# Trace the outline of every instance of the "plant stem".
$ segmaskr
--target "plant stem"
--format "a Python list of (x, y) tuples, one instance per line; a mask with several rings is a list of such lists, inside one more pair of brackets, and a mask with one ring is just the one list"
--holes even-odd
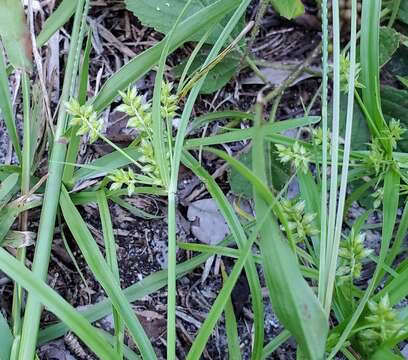
[(322, 87), (322, 129), (323, 133), (322, 148), (321, 189), (321, 221), (320, 238), (319, 271), (318, 298), (322, 304), (325, 291), (326, 276), (325, 269), (325, 262), (327, 246), (327, 194), (328, 144), (328, 80), (329, 76), (328, 57), (328, 47), (329, 43), (328, 26), (328, 7), (327, 0), (322, 0), (321, 8), (322, 10), (322, 31), (323, 35), (322, 48), (322, 62), (323, 66)]
[[(47, 276), (49, 262), (59, 197), (66, 150), (67, 146), (63, 138), (65, 132), (67, 116), (65, 109), (62, 105), (59, 110), (57, 123), (54, 140), (51, 152), (48, 175), (49, 176), (47, 180), (36, 245), (32, 270), (36, 277), (45, 281)], [(24, 318), (19, 359), (34, 359), (40, 319), (42, 309), (41, 304), (33, 295), (28, 294), (26, 310)], [(81, 46), (79, 39), (80, 30), (83, 13), (87, 11), (87, 7), (84, 7), (86, 0), (79, 0), (77, 5), (71, 39), (71, 44), (68, 57), (64, 79), (64, 84), (61, 96), (61, 104), (69, 99), (72, 82), (78, 72), (74, 66), (77, 53)]]
[[(31, 162), (31, 151), (30, 106), (30, 84), (29, 75), (23, 70), (22, 75), (23, 110), (23, 139), (21, 185), (21, 196), (26, 195), (30, 190)], [(22, 324), (21, 314), (23, 298), (23, 288), (15, 282), (14, 284), (12, 308), (13, 330), (13, 334), (15, 338), (15, 343), (13, 346), (13, 352), (18, 355), (19, 349), (19, 343), (21, 338)], [(21, 215), (20, 220), (20, 227), (21, 231), (27, 231), (28, 216), (28, 212), (24, 211)], [(25, 263), (26, 253), (26, 246), (17, 249), (16, 258), (23, 264)]]

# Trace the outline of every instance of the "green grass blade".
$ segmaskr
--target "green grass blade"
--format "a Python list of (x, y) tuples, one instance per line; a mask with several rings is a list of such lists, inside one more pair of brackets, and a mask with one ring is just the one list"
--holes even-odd
[[(175, 325), (176, 289), (176, 197), (179, 171), (184, 139), (186, 134), (188, 122), (191, 116), (194, 104), (198, 96), (200, 90), (205, 80), (206, 76), (205, 74), (202, 79), (193, 87), (187, 100), (182, 114), (174, 146), (174, 152), (172, 155), (172, 163), (168, 193), (168, 291), (168, 311), (167, 356), (168, 360), (175, 360), (175, 346), (176, 342)], [(241, 17), (249, 4), (249, 0), (242, 1), (232, 16), (217, 41), (214, 45), (203, 66), (206, 66), (214, 60), (226, 42)], [(203, 15), (201, 10), (196, 15), (200, 14)], [(224, 4), (229, 4), (229, 1), (225, 1)], [(196, 19), (197, 24), (201, 19)], [(177, 36), (174, 33), (174, 40)], [(188, 19), (194, 18), (194, 15)]]
[(381, 243), (380, 253), (374, 274), (366, 290), (350, 320), (347, 320), (347, 324), (342, 332), (337, 344), (333, 349), (328, 358), (332, 359), (344, 344), (358, 320), (373, 292), (378, 285), (384, 262), (388, 253), (389, 247), (392, 237), (397, 215), (399, 195), (399, 191), (400, 177), (397, 171), (391, 169), (385, 174), (384, 185), (383, 216), (383, 223)]
[(319, 260), (319, 271), (318, 294), (318, 298), (322, 304), (325, 292), (326, 263), (325, 263), (327, 247), (327, 225), (328, 221), (327, 216), (327, 189), (328, 161), (328, 97), (329, 61), (328, 50), (329, 46), (328, 1), (326, 0), (321, 1), (322, 32), (323, 36), (322, 43), (322, 97), (321, 101), (322, 125), (321, 123), (323, 133), (322, 148), (321, 184), (321, 216)]
[[(123, 90), (130, 84), (134, 82), (149, 71), (152, 67), (158, 63), (164, 47), (166, 38), (158, 44), (139, 55), (133, 59), (112, 76), (103, 86), (98, 94), (92, 102), (96, 110), (100, 111), (112, 102), (117, 96), (119, 90)], [(181, 23), (174, 33), (170, 45), (170, 52), (172, 52), (190, 38), (192, 34), (199, 32), (205, 27), (217, 22), (224, 17), (237, 6), (241, 2), (238, 0), (219, 0), (198, 12)]]
[[(246, 129), (238, 129), (229, 131), (223, 134), (206, 137), (202, 138), (187, 140), (185, 144), (185, 148), (197, 148), (197, 147), (213, 145), (240, 141), (250, 139), (254, 136), (254, 128), (248, 128)], [(307, 117), (288, 120), (273, 123), (266, 125), (264, 130), (268, 136), (269, 135), (300, 127), (314, 124), (320, 121), (320, 117), (307, 116)]]
[(285, 330), (284, 330), (272, 340), (264, 347), (263, 358), (263, 359), (267, 359), (275, 350), (285, 342), (290, 339), (291, 335), (289, 331)]
[[(152, 104), (152, 121), (153, 143), (154, 153), (156, 161), (159, 167), (160, 175), (166, 189), (169, 183), (169, 161), (166, 155), (170, 154), (170, 165), (171, 163), (172, 150), (171, 147), (172, 145), (170, 139), (166, 149), (165, 141), (163, 141), (164, 127), (164, 121), (168, 122), (170, 120), (162, 118), (161, 96), (162, 90), (162, 84), (164, 76), (166, 60), (169, 54), (171, 43), (175, 32), (178, 27), (181, 20), (186, 11), (192, 2), (192, 0), (188, 0), (178, 15), (176, 20), (172, 27), (166, 36), (163, 49), (160, 57), (159, 64), (155, 79)], [(172, 125), (167, 127), (167, 131), (171, 131)], [(171, 138), (171, 133), (167, 135)]]
[(10, 200), (13, 195), (18, 191), (19, 175), (18, 173), (12, 173), (3, 180), (0, 184), (0, 205), (3, 205)]
[(25, 12), (23, 5), (20, 1), (6, 0), (0, 0), (0, 6), (1, 10), (0, 15), (0, 33), (1, 41), (5, 49), (9, 61), (14, 68), (26, 71), (31, 71), (32, 67), (32, 47), (30, 33), (27, 25)]
[(212, 332), (217, 322), (223, 311), (233, 289), (250, 254), (252, 245), (256, 237), (256, 233), (254, 233), (241, 250), (241, 255), (235, 264), (230, 275), (218, 295), (198, 334), (195, 339), (187, 356), (186, 360), (194, 360), (199, 359)]
[[(0, 269), (32, 294), (52, 312), (59, 318), (75, 333), (85, 342), (90, 349), (102, 359), (110, 360), (111, 359), (118, 359), (110, 345), (107, 344), (105, 339), (99, 335), (98, 331), (95, 330), (88, 321), (84, 319), (81, 315), (58, 294), (42, 281), (32, 272), (28, 270), (21, 264), (4, 250), (0, 247)], [(19, 359), (27, 359), (25, 358), (19, 357)]]
[[(119, 287), (120, 287), (120, 279), (117, 255), (116, 252), (116, 245), (108, 203), (105, 192), (102, 189), (97, 192), (97, 197), (99, 210), (102, 226), (103, 235), (105, 247), (105, 254), (107, 263)], [(115, 350), (117, 353), (119, 358), (123, 358), (124, 344), (123, 345), (124, 337), (124, 324), (118, 312), (113, 307), (113, 313), (115, 336), (116, 340), (115, 345)]]
[(60, 201), (60, 205), (64, 218), (82, 253), (88, 265), (101, 285), (105, 290), (112, 302), (115, 308), (121, 316), (138, 347), (144, 359), (157, 359), (152, 346), (140, 323), (109, 268), (90, 232), (80, 214), (71, 200), (67, 191), (63, 188), (61, 192)]
[[(292, 252), (287, 243), (283, 241), (282, 234), (276, 218), (270, 211), (267, 203), (255, 186), (254, 188), (255, 207), (258, 224), (263, 216), (268, 216), (268, 221), (263, 224), (260, 230), (260, 248), (266, 281), (274, 311), (285, 328), (290, 331), (295, 338), (308, 359), (320, 359), (324, 358), (328, 329), (328, 324), (323, 310), (317, 298), (302, 276), (297, 262), (296, 255)], [(260, 181), (266, 182), (265, 157), (258, 155), (264, 153), (264, 147), (263, 134), (261, 126), (262, 106), (257, 104), (256, 131), (253, 142), (253, 157), (252, 161), (254, 173)]]
[(46, 21), (42, 30), (36, 38), (36, 42), (38, 47), (42, 47), (56, 31), (58, 31), (71, 17), (75, 12), (76, 7), (79, 0), (63, 0), (59, 5), (55, 11), (50, 15)]
[[(57, 124), (49, 162), (48, 177), (46, 187), (37, 238), (33, 263), (33, 271), (39, 279), (46, 279), (54, 230), (63, 170), (63, 162), (65, 158), (66, 148), (66, 142), (64, 139), (64, 135), (66, 127), (67, 115), (64, 107), (61, 105), (58, 115)], [(41, 305), (33, 295), (28, 294), (24, 320), (20, 352), (19, 356), (24, 359), (32, 359), (34, 356), (39, 324), (41, 313)], [(86, 13), (89, 0), (79, 0), (76, 11), (71, 39), (71, 44), (68, 56), (66, 68), (64, 76), (64, 83), (60, 100), (62, 104), (69, 99), (72, 82), (78, 71), (73, 67), (76, 61), (77, 51), (81, 46), (79, 42), (80, 29), (84, 13)]]
[(9, 87), (7, 72), (3, 52), (4, 51), (0, 50), (0, 110), (6, 126), (8, 135), (11, 142), (18, 158), (21, 162), (21, 150), (16, 127)]
[[(379, 38), (380, 24), (381, 0), (363, 0), (362, 4), (360, 52), (361, 66), (362, 97), (363, 102), (374, 124), (376, 132), (380, 134), (383, 130), (387, 128), (381, 109), (380, 94), (379, 61)], [(388, 140), (384, 138), (379, 138), (384, 146), (386, 151), (391, 152), (392, 148)]]
[(195, 119), (191, 122), (189, 126), (188, 133), (192, 132), (194, 130), (198, 129), (207, 124), (211, 123), (212, 121), (231, 118), (232, 119), (253, 120), (254, 118), (253, 114), (245, 112), (230, 110), (226, 111), (212, 112), (201, 116)]
[[(81, 67), (79, 78), (78, 101), (81, 105), (85, 104), (87, 95), (88, 79), (89, 75), (90, 55), (92, 48), (92, 33), (89, 29)], [(75, 163), (77, 159), (81, 138), (81, 137), (76, 134), (80, 126), (74, 126), (70, 131), (70, 136), (69, 143), (67, 151), (66, 160), (67, 163)], [(71, 181), (73, 176), (74, 170), (74, 166), (70, 164), (66, 164), (63, 175), (63, 182), (66, 184), (72, 184)]]
[(408, 231), (408, 202), (406, 202), (400, 221), (395, 239), (389, 252), (387, 255), (386, 262), (387, 265), (391, 266), (396, 257), (399, 253), (400, 252), (406, 235)]
[[(238, 218), (224, 194), (213, 178), (200, 165), (192, 156), (185, 151), (182, 160), (184, 164), (188, 167), (205, 183), (207, 188), (217, 205), (225, 219), (236, 242), (241, 250), (248, 241), (244, 230)], [(264, 328), (263, 323), (264, 313), (261, 287), (255, 264), (251, 256), (245, 266), (245, 270), (250, 289), (252, 302), (252, 308), (254, 316), (254, 342), (252, 359), (259, 359), (261, 358), (264, 335)]]
[[(75, 171), (72, 181), (73, 185), (74, 184), (79, 181), (87, 180), (100, 177), (105, 175), (110, 172), (116, 169), (130, 164), (131, 162), (129, 159), (119, 152), (115, 150), (113, 152), (103, 156), (93, 161), (89, 165), (95, 168), (94, 169), (90, 168), (82, 167)], [(122, 150), (129, 156), (135, 160), (136, 160), (140, 157), (140, 153), (135, 147), (130, 146)]]
[[(229, 297), (226, 302), (224, 311), (225, 317), (225, 322), (226, 332), (228, 344), (229, 358), (231, 359), (238, 360), (242, 359), (238, 332), (237, 323), (234, 311), (233, 303), (232, 302), (231, 297)], [(224, 266), (222, 266), (221, 269), (224, 284), (227, 281), (228, 277), (225, 270)]]
[(7, 321), (2, 314), (1, 312), (0, 314), (0, 360), (9, 360), (10, 358), (10, 354), (13, 342), (13, 337), (9, 326), (7, 322)]
[(138, 217), (145, 219), (151, 219), (149, 220), (155, 219), (159, 219), (163, 217), (164, 216), (158, 216), (150, 214), (142, 210), (137, 208), (126, 201), (117, 196), (110, 196), (111, 200), (123, 208), (127, 210), (135, 216)]
[(350, 67), (348, 76), (349, 80), (348, 85), (348, 96), (346, 120), (345, 140), (344, 147), (342, 168), (340, 186), (334, 232), (330, 233), (332, 241), (330, 248), (329, 256), (326, 259), (328, 274), (327, 280), (326, 295), (324, 299), (325, 308), (327, 316), (329, 316), (334, 288), (335, 284), (335, 280), (338, 261), (338, 256), (342, 230), (343, 226), (343, 218), (346, 195), (347, 195), (348, 175), (352, 136), (352, 130), (354, 111), (354, 95), (356, 70), (357, 24), (357, 1), (353, 0), (352, 5), (350, 51)]

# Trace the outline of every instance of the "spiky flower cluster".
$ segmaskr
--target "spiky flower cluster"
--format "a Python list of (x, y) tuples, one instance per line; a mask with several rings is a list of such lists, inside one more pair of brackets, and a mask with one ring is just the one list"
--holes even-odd
[[(153, 143), (152, 108), (150, 101), (146, 101), (144, 97), (139, 94), (138, 90), (134, 87), (130, 87), (125, 91), (118, 92), (122, 98), (123, 103), (118, 108), (118, 110), (125, 113), (129, 116), (127, 127), (136, 129), (140, 135), (140, 139), (139, 148), (141, 155), (138, 160), (142, 163), (140, 169), (144, 175), (136, 175), (129, 168), (128, 172), (123, 170), (114, 173), (109, 177), (113, 182), (111, 188), (121, 188), (126, 185), (131, 194), (134, 190), (134, 184), (138, 182), (142, 182), (160, 186), (162, 185), (160, 170), (155, 157)], [(173, 119), (178, 109), (177, 102), (177, 96), (172, 94), (173, 84), (163, 81), (161, 92), (161, 117), (168, 121)], [(166, 133), (162, 135), (165, 142), (167, 138)]]
[[(300, 242), (304, 241), (306, 237), (310, 237), (318, 234), (320, 232), (315, 228), (314, 220), (317, 214), (305, 213), (305, 201), (300, 201), (296, 203), (292, 203), (292, 201), (285, 199), (281, 201), (282, 208), (285, 213), (288, 220), (289, 228), (294, 233), (294, 237), (295, 241)], [(285, 230), (283, 226), (281, 230)]]
[(80, 126), (76, 133), (79, 136), (89, 134), (89, 140), (91, 144), (96, 141), (100, 135), (103, 127), (103, 123), (101, 119), (98, 118), (96, 111), (94, 111), (92, 105), (80, 105), (76, 99), (72, 99), (65, 103), (65, 108), (68, 113), (73, 116), (70, 121), (70, 126)]
[(384, 188), (382, 187), (378, 187), (376, 191), (370, 196), (374, 198), (373, 204), (373, 208), (375, 209), (378, 209), (381, 205), (383, 203), (384, 197)]
[(138, 94), (138, 90), (134, 87), (133, 88), (129, 87), (126, 92), (120, 91), (118, 92), (122, 98), (123, 103), (118, 107), (118, 111), (126, 113), (129, 117), (127, 127), (134, 128), (144, 133), (151, 133), (152, 126), (151, 103), (144, 101), (143, 96)]
[(340, 265), (337, 271), (337, 274), (340, 278), (341, 282), (353, 280), (360, 278), (361, 275), (362, 265), (364, 261), (373, 251), (364, 247), (365, 234), (360, 233), (358, 234), (355, 233), (354, 229), (352, 229), (348, 237), (340, 243), (339, 254), (341, 260)]
[(393, 118), (390, 122), (387, 129), (385, 134), (385, 138), (389, 139), (394, 150), (395, 149), (396, 149), (398, 141), (401, 140), (403, 134), (405, 133), (406, 129), (405, 129), (401, 126), (400, 121)]
[(178, 105), (177, 104), (178, 100), (177, 95), (173, 94), (172, 93), (173, 89), (173, 85), (174, 84), (163, 81), (162, 83), (161, 94), (161, 116), (165, 119), (173, 119), (175, 116), (178, 109)]
[(135, 189), (136, 181), (137, 183), (136, 175), (130, 167), (126, 172), (124, 169), (117, 169), (111, 173), (108, 177), (112, 182), (110, 189), (112, 191), (121, 189), (124, 185), (127, 189), (129, 197), (130, 196), (134, 193)]
[[(348, 92), (349, 80), (349, 73), (351, 64), (350, 63), (349, 57), (341, 54), (340, 59), (340, 90), (346, 93)], [(356, 63), (355, 68), (355, 87), (360, 88), (364, 87), (363, 86), (358, 80), (360, 74), (361, 68), (359, 63)]]
[[(323, 144), (323, 130), (321, 127), (317, 127), (312, 129), (312, 141), (315, 146), (319, 146)], [(328, 148), (330, 145), (330, 134), (328, 131), (327, 136), (327, 142)]]
[(367, 158), (366, 162), (368, 166), (375, 170), (375, 175), (379, 175), (380, 173), (384, 173), (387, 169), (387, 168), (390, 163), (386, 158), (386, 154), (379, 140), (378, 139), (374, 139), (372, 143), (370, 145), (370, 151)]
[(281, 163), (291, 162), (296, 169), (299, 169), (305, 173), (307, 173), (309, 166), (310, 161), (311, 163), (311, 158), (309, 153), (304, 146), (300, 145), (297, 141), (291, 146), (287, 146), (279, 144), (276, 144), (277, 152)]
[(405, 331), (404, 324), (397, 316), (397, 312), (391, 306), (388, 294), (386, 294), (378, 303), (373, 301), (368, 302), (368, 307), (370, 314), (364, 318), (368, 328), (359, 332), (358, 335), (358, 339), (364, 351), (368, 354), (373, 352), (385, 342), (398, 335), (401, 331)]

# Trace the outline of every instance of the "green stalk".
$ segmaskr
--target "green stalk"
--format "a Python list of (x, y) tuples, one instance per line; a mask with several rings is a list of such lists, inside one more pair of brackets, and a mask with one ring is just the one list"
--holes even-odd
[[(333, 250), (334, 235), (335, 227), (335, 221), (337, 202), (338, 164), (339, 138), (340, 106), (340, 31), (339, 8), (338, 0), (332, 0), (333, 22), (333, 104), (333, 118), (332, 122), (333, 126), (331, 140), (332, 145), (331, 150), (331, 176), (329, 202), (329, 213), (327, 233), (327, 244), (324, 273), (326, 273), (328, 278), (331, 274), (327, 274), (327, 270), (330, 265), (330, 256)], [(323, 305), (327, 315), (330, 311), (330, 308), (327, 303), (325, 298)], [(326, 293), (327, 291), (327, 286), (326, 279), (324, 284)]]
[[(97, 193), (97, 201), (99, 209), (103, 232), (106, 256), (106, 261), (112, 272), (119, 286), (120, 286), (120, 279), (118, 263), (116, 251), (116, 245), (108, 202), (104, 190), (99, 190)], [(115, 349), (119, 359), (123, 359), (124, 349), (124, 324), (117, 310), (112, 306), (112, 312), (114, 321)]]
[(357, 30), (357, 0), (352, 0), (351, 28), (350, 67), (348, 78), (348, 97), (346, 121), (345, 139), (341, 179), (335, 228), (333, 243), (331, 250), (328, 264), (329, 266), (328, 277), (325, 300), (326, 310), (328, 316), (331, 306), (333, 293), (338, 256), (343, 220), (344, 207), (346, 195), (349, 163), (350, 154), (354, 104), (354, 95), (356, 68), (356, 52), (357, 42), (356, 38)]
[[(23, 70), (22, 75), (23, 112), (23, 138), (22, 161), (21, 186), (21, 195), (24, 196), (29, 192), (30, 188), (31, 164), (31, 142), (30, 119), (30, 84), (29, 75)], [(13, 329), (13, 335), (15, 339), (13, 346), (13, 354), (18, 354), (21, 337), (22, 323), (21, 315), (23, 296), (23, 289), (16, 281), (14, 284), (12, 309)], [(21, 231), (27, 231), (28, 214), (25, 210), (21, 215)], [(26, 247), (17, 249), (16, 258), (24, 264), (26, 256)]]
[(326, 275), (325, 268), (326, 264), (325, 264), (327, 245), (327, 168), (328, 158), (327, 160), (328, 146), (328, 76), (329, 71), (328, 62), (328, 45), (329, 41), (328, 28), (328, 7), (327, 0), (322, 0), (321, 8), (322, 10), (322, 31), (323, 35), (322, 46), (322, 62), (323, 66), (322, 85), (322, 128), (323, 132), (322, 151), (322, 162), (321, 175), (322, 179), (321, 184), (321, 221), (320, 238), (319, 275), (318, 298), (322, 304), (325, 290), (325, 279)]
[[(167, 360), (175, 360), (176, 330), (175, 316), (176, 298), (176, 203), (176, 197), (178, 180), (178, 176), (184, 140), (187, 130), (188, 122), (193, 109), (194, 103), (204, 82), (206, 75), (204, 75), (202, 79), (194, 86), (185, 105), (180, 124), (177, 134), (174, 149), (173, 160), (170, 177), (168, 196), (168, 295), (167, 306), (168, 310), (167, 319)], [(246, 0), (241, 3), (228, 23), (207, 58), (204, 67), (208, 65), (217, 55), (228, 38), (233, 29), (238, 22), (251, 0)]]
[[(67, 115), (64, 106), (61, 106), (59, 110), (54, 140), (51, 152), (47, 182), (44, 197), (32, 269), (33, 273), (40, 279), (46, 280), (54, 231), (56, 216), (61, 185), (62, 176), (67, 145), (63, 138), (66, 128)], [(22, 332), (21, 345), (19, 355), (19, 359), (34, 359), (40, 319), (42, 309), (41, 304), (35, 296), (28, 294)], [(61, 104), (69, 99), (72, 82), (77, 73), (77, 70), (74, 66), (78, 50), (81, 46), (79, 38), (82, 16), (85, 11), (84, 8), (85, 0), (79, 0), (77, 5), (71, 39), (71, 44), (68, 57), (64, 79), (64, 84), (61, 96)]]

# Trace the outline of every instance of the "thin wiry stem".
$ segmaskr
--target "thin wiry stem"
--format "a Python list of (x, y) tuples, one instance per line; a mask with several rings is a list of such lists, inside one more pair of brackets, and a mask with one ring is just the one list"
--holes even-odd
[(327, 311), (331, 307), (334, 284), (339, 247), (342, 228), (344, 207), (347, 187), (347, 180), (350, 154), (354, 104), (354, 94), (356, 70), (356, 52), (357, 16), (357, 0), (352, 0), (351, 34), (350, 61), (350, 66), (348, 78), (348, 97), (346, 121), (345, 140), (344, 147), (342, 171), (336, 221), (333, 243), (330, 260), (329, 275), (325, 302)]
[[(339, 8), (339, 4), (338, 0), (332, 0), (333, 32), (333, 115), (332, 124), (331, 147), (331, 175), (329, 201), (329, 213), (327, 233), (327, 240), (325, 271), (330, 267), (330, 256), (333, 249), (336, 209), (337, 205), (338, 167), (339, 134), (340, 112), (340, 29)], [(330, 313), (330, 308), (327, 303), (327, 299), (325, 295), (323, 303), (326, 314)], [(334, 276), (334, 274), (327, 274), (327, 277)], [(325, 285), (327, 295), (327, 282)]]
[[(30, 190), (31, 164), (31, 147), (30, 110), (30, 84), (29, 75), (23, 70), (22, 79), (23, 107), (23, 137), (22, 160), (21, 189), (21, 195), (23, 196), (27, 194)], [(23, 297), (24, 293), (23, 288), (15, 281), (14, 286), (12, 308), (13, 329), (13, 333), (15, 340), (13, 352), (18, 353), (19, 349), (19, 339), (21, 338), (22, 324), (22, 320), (21, 316)], [(20, 227), (21, 231), (27, 231), (28, 215), (26, 211), (21, 214), (20, 221), (21, 225)], [(26, 255), (26, 247), (17, 249), (16, 258), (23, 264), (25, 263)]]
[(328, 116), (328, 73), (329, 69), (328, 64), (328, 45), (329, 41), (328, 28), (328, 8), (327, 0), (322, 0), (322, 31), (323, 35), (322, 46), (322, 62), (323, 66), (322, 87), (322, 129), (323, 133), (322, 148), (322, 166), (321, 170), (322, 174), (321, 191), (321, 213), (320, 246), (319, 281), (318, 294), (319, 300), (323, 302), (323, 295), (325, 291), (325, 265), (327, 241), (327, 172), (328, 130), (328, 124), (327, 120)]

